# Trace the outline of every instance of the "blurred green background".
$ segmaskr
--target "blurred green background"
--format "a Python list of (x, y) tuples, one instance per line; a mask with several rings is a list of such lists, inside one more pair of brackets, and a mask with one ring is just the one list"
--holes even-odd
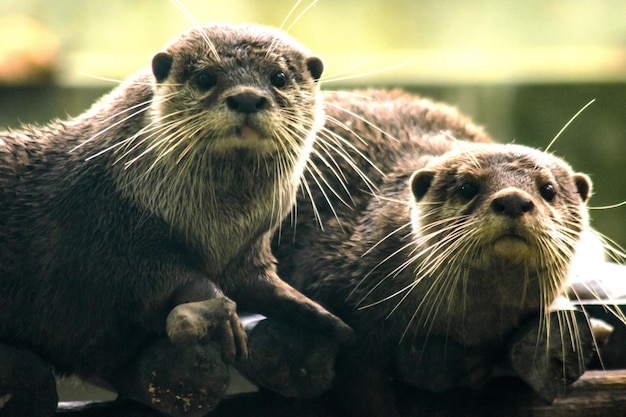
[[(622, 0), (528, 0), (521, 2), (494, 0), (320, 0), (294, 24), (295, 17), (313, 3), (305, 0), (283, 27), (296, 38), (327, 61), (324, 88), (333, 89), (371, 86), (400, 87), (453, 104), (482, 124), (500, 142), (514, 142), (544, 148), (573, 115), (593, 98), (597, 101), (572, 123), (551, 150), (571, 163), (575, 169), (591, 174), (595, 191), (591, 206), (602, 206), (626, 200), (626, 2)], [(0, 128), (17, 127), (22, 123), (43, 123), (56, 117), (79, 114), (97, 98), (115, 86), (114, 82), (98, 80), (93, 76), (120, 80), (149, 63), (152, 55), (191, 23), (171, 1), (163, 0), (4, 0), (0, 1)], [(183, 0), (197, 21), (249, 22), (279, 27), (297, 0)], [(626, 207), (592, 211), (592, 223), (598, 230), (626, 247)], [(65, 400), (96, 395), (67, 383), (60, 396)], [(32, 73), (14, 64), (20, 60), (36, 70)]]

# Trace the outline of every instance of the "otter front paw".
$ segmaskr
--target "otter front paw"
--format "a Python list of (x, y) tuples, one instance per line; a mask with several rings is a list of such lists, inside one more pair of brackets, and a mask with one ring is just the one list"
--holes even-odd
[(203, 416), (216, 407), (226, 393), (230, 380), (228, 365), (222, 359), (220, 350), (213, 342), (205, 345), (192, 344), (184, 346), (172, 344), (170, 340), (164, 338), (148, 346), (131, 366), (125, 367), (110, 381), (119, 393), (120, 398), (131, 399), (142, 403), (169, 416), (180, 417), (198, 417)]
[(401, 380), (418, 388), (434, 392), (442, 392), (456, 388), (478, 388), (485, 384), (491, 375), (494, 365), (489, 359), (492, 356), (488, 350), (484, 349), (466, 347), (444, 338), (432, 336), (426, 339), (419, 338), (414, 340), (406, 339), (402, 341), (398, 347), (396, 359), (397, 372)]
[(247, 357), (247, 340), (245, 332), (236, 311), (236, 304), (225, 296), (217, 298), (178, 305), (169, 313), (166, 323), (166, 329), (168, 337), (175, 345), (205, 344), (212, 340), (221, 347), (226, 360), (231, 361), (235, 358), (241, 359)]
[(517, 375), (533, 388), (536, 393), (549, 403), (553, 401), (556, 396), (563, 393), (566, 387), (577, 380), (585, 371), (594, 354), (594, 345), (593, 336), (585, 313), (581, 311), (571, 310), (553, 311), (547, 316), (541, 319), (533, 320), (526, 326), (517, 331), (508, 350), (508, 359), (511, 366)]
[(339, 347), (338, 341), (327, 336), (288, 322), (264, 318), (258, 315), (242, 317), (248, 336), (249, 355), (247, 359), (234, 363), (235, 368), (249, 380), (258, 386), (274, 391), (283, 396), (297, 398), (312, 398), (331, 388), (333, 383), (335, 358)]

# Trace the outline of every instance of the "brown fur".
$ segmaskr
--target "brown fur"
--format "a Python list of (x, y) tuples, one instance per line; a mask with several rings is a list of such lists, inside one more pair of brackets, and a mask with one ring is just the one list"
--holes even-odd
[[(280, 31), (255, 26), (211, 24), (184, 33), (153, 58), (152, 67), (132, 77), (76, 119), (0, 133), (0, 343), (0, 350), (30, 349), (61, 374), (75, 374), (124, 391), (129, 381), (145, 375), (131, 375), (134, 363), (164, 365), (161, 356), (145, 357), (146, 347), (169, 336), (184, 349), (213, 340), (220, 345), (226, 358), (246, 355), (245, 335), (235, 312), (234, 300), (243, 308), (344, 336), (350, 331), (342, 322), (277, 278), (269, 243), (272, 231), (292, 206), (300, 176), (322, 117), (317, 83), (324, 63)], [(17, 413), (33, 393), (5, 375), (0, 375), (0, 397), (12, 399), (1, 406), (3, 415)], [(186, 386), (181, 382), (182, 395), (195, 396), (192, 413), (206, 413), (215, 402), (201, 403), (205, 386)], [(159, 403), (149, 397), (139, 399), (172, 414), (183, 405)], [(172, 348), (172, 366), (194, 366), (178, 362)], [(152, 382), (141, 380), (144, 396)], [(45, 416), (50, 408), (31, 415)], [(203, 370), (205, 379), (211, 378), (210, 370)]]
[[(286, 221), (275, 244), (280, 274), (347, 322), (355, 331), (358, 342), (343, 350), (338, 359), (336, 389), (357, 415), (394, 415), (396, 410), (390, 381), (403, 379), (397, 358), (399, 344), (407, 342), (417, 351), (423, 350), (425, 364), (448, 351), (448, 361), (477, 358), (481, 369), (460, 370), (451, 378), (453, 386), (477, 385), (484, 379), (483, 362), (492, 367), (509, 336), (527, 316), (545, 311), (563, 284), (578, 236), (588, 221), (583, 204), (590, 194), (589, 178), (573, 172), (565, 162), (553, 156), (521, 146), (493, 144), (480, 127), (450, 107), (398, 92), (369, 91), (348, 93), (326, 92), (326, 143), (339, 136), (347, 142), (342, 147), (371, 180), (369, 186), (344, 159), (335, 159), (345, 177), (345, 190), (328, 168), (321, 174), (330, 178), (336, 195), (310, 178), (308, 182), (323, 228), (319, 227), (306, 196), (298, 201), (295, 225)], [(449, 381), (426, 380), (417, 381), (424, 388), (435, 390), (451, 388)], [(328, 158), (320, 141), (315, 152)], [(324, 166), (313, 158), (316, 167)]]

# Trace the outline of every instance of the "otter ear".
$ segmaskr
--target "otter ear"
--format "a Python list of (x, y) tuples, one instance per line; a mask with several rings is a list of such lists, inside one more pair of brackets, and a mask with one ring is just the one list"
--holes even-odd
[(312, 56), (307, 59), (306, 64), (308, 69), (312, 76), (315, 81), (319, 80), (323, 72), (324, 68), (324, 62), (321, 58), (316, 56)]
[(409, 181), (412, 193), (417, 201), (421, 200), (425, 195), (430, 187), (436, 173), (425, 169), (421, 169), (414, 172), (411, 177)]
[(592, 184), (590, 178), (585, 174), (580, 173), (576, 173), (573, 178), (578, 192), (583, 202), (588, 200), (591, 195), (592, 188)]
[(171, 55), (165, 52), (160, 52), (155, 55), (152, 60), (152, 70), (153, 74), (158, 82), (162, 82), (166, 79), (170, 72), (172, 66), (173, 58)]

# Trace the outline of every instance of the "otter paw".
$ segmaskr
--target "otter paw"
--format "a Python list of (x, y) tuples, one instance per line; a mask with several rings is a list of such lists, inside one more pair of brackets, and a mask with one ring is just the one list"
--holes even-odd
[(442, 392), (456, 388), (478, 388), (485, 384), (491, 375), (494, 365), (489, 359), (491, 357), (490, 352), (469, 348), (440, 337), (430, 337), (426, 339), (403, 340), (398, 347), (396, 358), (397, 372), (401, 380), (418, 388), (434, 392)]
[(576, 381), (585, 371), (595, 352), (593, 337), (585, 312), (572, 310), (554, 311), (544, 318), (533, 320), (515, 333), (508, 351), (508, 361), (517, 375), (533, 388), (535, 392), (550, 404), (557, 395), (564, 393), (567, 386)]
[(166, 323), (166, 329), (169, 339), (176, 345), (199, 344), (205, 344), (211, 341), (216, 343), (221, 347), (226, 359), (231, 362), (234, 358), (245, 358), (247, 354), (247, 340), (245, 332), (236, 311), (236, 303), (225, 297), (220, 297), (203, 301), (183, 304), (177, 306), (169, 313)]
[(283, 396), (295, 398), (311, 398), (316, 397), (332, 387), (334, 376), (334, 368), (335, 360), (339, 347), (339, 342), (335, 339), (323, 334), (293, 324), (257, 316), (243, 317), (244, 325), (248, 333), (248, 341), (249, 355), (247, 359), (234, 363), (235, 368), (250, 381), (256, 385), (276, 392)]
[(164, 338), (149, 346), (129, 369), (124, 369), (113, 383), (121, 398), (132, 399), (170, 416), (200, 417), (206, 414), (218, 405), (225, 394), (230, 381), (228, 365), (224, 362), (219, 348), (213, 342), (205, 345), (193, 344), (185, 346), (174, 345), (169, 340)]

